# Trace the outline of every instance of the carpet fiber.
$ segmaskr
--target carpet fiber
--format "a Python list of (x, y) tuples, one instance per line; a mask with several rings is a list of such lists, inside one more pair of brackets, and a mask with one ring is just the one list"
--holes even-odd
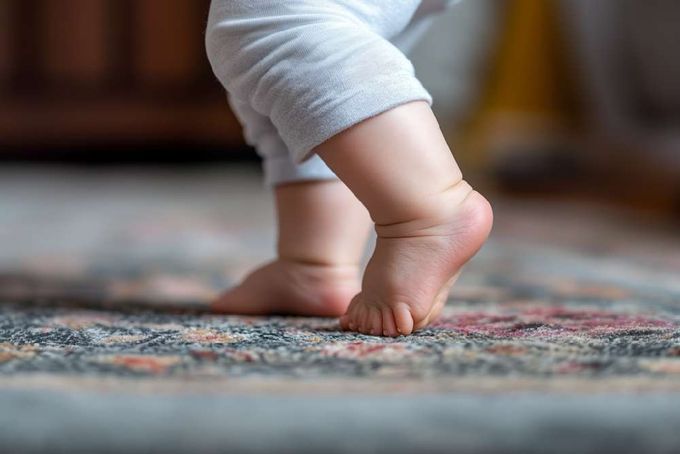
[(563, 203), (497, 201), (495, 230), (490, 242), (465, 271), (442, 317), (436, 324), (409, 337), (390, 339), (341, 332), (336, 319), (222, 316), (205, 313), (206, 301), (273, 253), (273, 237), (270, 198), (248, 169), (132, 172), (14, 169), (0, 179), (0, 388), (14, 391), (39, 390), (59, 393), (106, 392), (152, 396), (160, 392), (181, 397), (191, 393), (258, 395), (268, 394), (401, 396), (417, 392), (508, 396), (520, 391), (555, 396), (567, 394), (595, 396), (613, 392), (630, 395), (680, 392), (680, 242), (674, 229), (624, 213)]
[[(481, 295), (470, 295), (465, 302), (453, 302), (444, 317), (433, 326), (407, 338), (387, 339), (339, 332), (337, 321), (324, 319), (228, 317), (187, 313), (160, 313), (148, 311), (85, 310), (66, 307), (40, 307), (12, 304), (3, 304), (0, 341), (0, 372), (7, 377), (26, 374), (47, 374), (56, 382), (76, 381), (84, 376), (134, 377), (141, 380), (155, 377), (194, 378), (267, 379), (277, 379), (289, 386), (309, 386), (289, 379), (319, 380), (317, 386), (324, 386), (324, 379), (341, 379), (351, 386), (352, 379), (361, 379), (374, 388), (394, 382), (401, 387), (428, 385), (435, 388), (453, 389), (471, 385), (459, 378), (513, 378), (504, 387), (513, 386), (518, 378), (547, 381), (553, 385), (571, 386), (572, 382), (562, 382), (568, 378), (608, 379), (610, 384), (680, 389), (680, 324), (672, 311), (657, 310), (650, 314), (628, 303), (625, 308), (613, 308), (611, 302), (574, 303), (551, 294), (549, 307), (523, 301), (485, 303), (469, 301)], [(603, 382), (581, 382), (581, 387), (598, 389)], [(474, 380), (479, 386), (486, 386), (484, 381)], [(337, 389), (337, 380), (327, 385)]]

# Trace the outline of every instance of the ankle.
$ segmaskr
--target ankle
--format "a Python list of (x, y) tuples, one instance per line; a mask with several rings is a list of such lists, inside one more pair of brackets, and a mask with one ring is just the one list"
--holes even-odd
[(364, 247), (370, 228), (370, 219), (367, 211), (343, 183), (335, 181), (311, 182), (280, 186), (276, 190), (278, 226), (277, 250), (279, 259), (287, 262), (325, 267), (357, 267), (363, 255)]
[[(460, 217), (463, 205), (478, 205), (480, 211), (486, 211), (490, 214), (490, 207), (485, 199), (475, 191), (466, 181), (462, 179), (454, 183), (420, 198), (419, 203), (413, 203), (410, 211), (406, 216), (396, 217), (391, 217), (391, 222), (383, 223), (376, 223), (375, 227), (378, 236), (387, 238), (412, 234), (424, 233), (441, 225), (447, 224)], [(390, 219), (389, 214), (383, 214), (383, 219)], [(472, 196), (477, 193), (477, 197)], [(476, 208), (475, 206), (469, 208)]]
[(343, 257), (323, 256), (311, 254), (284, 252), (280, 251), (277, 255), (277, 261), (295, 266), (302, 266), (324, 268), (334, 270), (352, 272), (357, 272), (360, 265), (359, 260), (350, 260)]

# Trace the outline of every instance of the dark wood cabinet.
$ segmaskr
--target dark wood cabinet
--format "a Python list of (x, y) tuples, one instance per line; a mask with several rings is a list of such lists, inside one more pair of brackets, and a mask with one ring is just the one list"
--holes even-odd
[(242, 146), (240, 128), (227, 106), (223, 89), (212, 74), (204, 49), (204, 31), (209, 5), (209, 0), (0, 0), (0, 146), (73, 145), (135, 142), (170, 142), (199, 143), (228, 148)]

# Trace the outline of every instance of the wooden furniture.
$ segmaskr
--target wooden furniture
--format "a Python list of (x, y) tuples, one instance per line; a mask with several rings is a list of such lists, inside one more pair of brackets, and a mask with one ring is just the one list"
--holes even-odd
[(235, 148), (243, 146), (240, 127), (228, 108), (223, 89), (212, 74), (204, 49), (204, 31), (209, 5), (209, 0), (1, 0), (0, 5), (0, 149), (40, 146), (103, 145), (111, 143), (185, 143)]

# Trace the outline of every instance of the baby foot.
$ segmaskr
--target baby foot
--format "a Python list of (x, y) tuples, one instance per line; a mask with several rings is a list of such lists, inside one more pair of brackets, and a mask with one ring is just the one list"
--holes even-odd
[(462, 267), (480, 248), (490, 232), (492, 221), (492, 211), (488, 202), (464, 181), (437, 198), (429, 212), (437, 214), (400, 223), (387, 225), (376, 225), (377, 239), (376, 247), (365, 272), (361, 292), (354, 297), (346, 313), (340, 320), (342, 328), (368, 334), (391, 336), (406, 335), (425, 326), (436, 319), (446, 302), (449, 290), (455, 281)]
[(214, 312), (247, 315), (281, 314), (328, 317), (337, 317), (345, 312), (353, 295), (359, 291), (358, 271), (357, 266), (316, 264), (283, 259), (278, 259), (257, 269), (251, 273), (236, 287), (225, 292), (213, 302), (211, 308)]

